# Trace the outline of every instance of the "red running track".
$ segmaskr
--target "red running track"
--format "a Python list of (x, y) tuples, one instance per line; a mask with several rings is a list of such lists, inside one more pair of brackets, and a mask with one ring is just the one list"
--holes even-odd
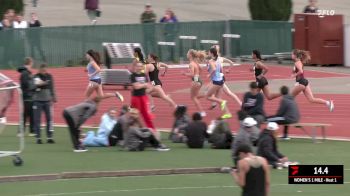
[[(310, 104), (303, 95), (298, 96), (297, 99), (302, 116), (301, 122), (309, 122), (330, 123), (334, 125), (329, 128), (327, 134), (331, 136), (350, 138), (350, 133), (348, 130), (350, 123), (348, 116), (350, 109), (350, 94), (316, 94), (317, 97), (332, 98), (336, 104), (336, 110), (331, 114), (324, 105)], [(84, 100), (84, 93), (87, 83), (87, 77), (83, 67), (76, 67), (72, 68), (51, 68), (50, 71), (54, 76), (58, 99), (58, 103), (55, 104), (54, 121), (57, 124), (63, 124), (62, 112), (65, 107), (76, 104)], [(166, 93), (170, 94), (176, 103), (189, 106), (189, 115), (194, 111), (194, 106), (190, 98), (187, 90), (190, 86), (190, 79), (180, 74), (186, 69), (170, 69), (165, 77), (161, 77)], [(159, 99), (155, 99), (156, 108), (154, 120), (157, 128), (171, 128), (173, 121), (172, 115), (173, 111), (166, 103)], [(237, 81), (247, 81), (254, 80), (253, 75), (246, 64), (231, 69), (230, 73), (226, 74), (226, 79), (228, 82)], [(85, 124), (88, 125), (98, 125), (101, 114), (112, 106), (120, 107), (123, 104), (113, 98), (103, 102), (100, 107), (98, 113)], [(291, 71), (291, 67), (275, 66), (271, 65), (268, 74), (268, 79), (282, 79), (289, 78)], [(345, 77), (349, 77), (349, 75), (314, 71), (307, 71), (306, 76), (310, 78)], [(130, 90), (124, 90), (119, 86), (105, 86), (105, 92), (111, 92), (118, 90), (124, 95), (126, 104), (130, 104)], [(274, 115), (279, 103), (279, 99), (271, 101), (265, 101), (265, 111), (270, 115)], [(7, 114), (9, 122), (18, 122), (18, 110), (16, 102), (11, 107)], [(208, 122), (220, 115), (219, 109), (212, 111), (207, 111), (208, 116), (205, 120)], [(0, 71), (16, 81), (19, 77), (19, 73), (7, 70)], [(229, 122), (233, 131), (238, 129), (238, 123), (235, 116)], [(230, 109), (234, 114), (238, 109), (236, 102), (229, 102)], [(208, 108), (210, 103), (203, 98), (201, 102), (204, 108)], [(299, 129), (291, 129), (290, 133), (304, 135)], [(206, 78), (206, 71), (203, 71), (202, 78)], [(238, 94), (241, 98), (243, 94)]]

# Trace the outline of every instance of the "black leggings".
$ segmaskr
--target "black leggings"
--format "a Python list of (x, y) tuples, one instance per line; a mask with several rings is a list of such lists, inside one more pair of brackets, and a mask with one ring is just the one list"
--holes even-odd
[(24, 101), (23, 104), (24, 104), (23, 121), (23, 127), (24, 131), (25, 131), (27, 119), (29, 118), (30, 129), (29, 131), (34, 134), (35, 132), (34, 127), (34, 123), (33, 106), (33, 102), (31, 101)]

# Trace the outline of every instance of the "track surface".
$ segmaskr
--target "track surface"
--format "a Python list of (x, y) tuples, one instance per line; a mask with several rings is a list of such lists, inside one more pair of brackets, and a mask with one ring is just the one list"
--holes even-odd
[[(341, 94), (319, 94), (315, 91), (315, 96), (327, 99), (332, 98), (336, 105), (336, 110), (331, 114), (324, 105), (310, 104), (303, 95), (298, 95), (297, 100), (302, 115), (301, 122), (331, 123), (333, 126), (327, 129), (327, 135), (332, 136), (350, 138), (350, 133), (348, 129), (350, 122), (348, 119), (350, 108), (350, 91), (348, 90)], [(57, 124), (63, 124), (62, 112), (65, 107), (76, 104), (84, 100), (84, 94), (87, 83), (87, 77), (83, 67), (76, 67), (72, 68), (51, 68), (50, 71), (54, 77), (59, 102), (55, 104), (54, 121)], [(189, 106), (189, 114), (194, 112), (195, 108), (190, 98), (188, 90), (191, 84), (190, 79), (180, 74), (187, 69), (174, 69), (169, 70), (166, 76), (160, 78), (163, 82), (165, 91), (179, 104), (184, 104)], [(173, 111), (163, 100), (155, 99), (156, 108), (154, 121), (157, 128), (171, 128), (173, 121), (172, 115)], [(234, 84), (238, 81), (243, 82), (247, 82), (240, 86), (243, 89), (248, 89), (248, 82), (254, 80), (253, 75), (249, 70), (249, 65), (242, 65), (231, 69), (230, 73), (226, 74), (226, 79), (228, 84)], [(267, 76), (269, 80), (276, 79), (289, 79), (291, 71), (291, 67), (269, 65), (270, 69)], [(88, 125), (98, 125), (100, 116), (110, 107), (115, 106), (119, 108), (122, 104), (116, 99), (112, 98), (103, 102), (100, 106), (98, 113), (85, 124)], [(313, 71), (306, 71), (307, 78), (331, 78), (348, 79), (350, 75), (346, 74), (332, 73)], [(105, 92), (113, 92), (117, 90), (124, 95), (126, 104), (130, 104), (130, 90), (125, 90), (120, 86), (105, 86)], [(268, 115), (272, 115), (275, 113), (279, 103), (279, 99), (271, 101), (265, 100), (265, 110)], [(7, 114), (9, 122), (18, 122), (18, 110), (16, 102), (11, 107)], [(219, 109), (211, 111), (207, 111), (208, 116), (204, 119), (208, 122), (221, 115)], [(13, 79), (18, 80), (19, 74), (14, 71), (0, 71)], [(232, 130), (237, 130), (238, 126), (235, 114), (233, 118), (229, 120)], [(230, 99), (229, 106), (233, 114), (238, 110), (238, 105)], [(202, 98), (201, 102), (204, 108), (208, 108), (211, 103)], [(304, 135), (299, 129), (290, 129), (291, 134)], [(202, 71), (202, 78), (206, 80), (206, 71)], [(290, 86), (293, 81), (284, 82)], [(238, 93), (239, 97), (242, 97), (242, 93)], [(333, 88), (332, 84), (327, 85)], [(339, 88), (335, 85), (334, 88)]]

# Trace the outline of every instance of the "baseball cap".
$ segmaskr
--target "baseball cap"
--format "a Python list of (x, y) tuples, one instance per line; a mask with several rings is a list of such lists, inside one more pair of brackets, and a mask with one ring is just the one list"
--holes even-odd
[(267, 125), (267, 129), (270, 130), (274, 131), (278, 130), (279, 127), (277, 123), (273, 122), (269, 122)]
[(252, 117), (248, 117), (244, 119), (242, 124), (244, 125), (242, 126), (248, 127), (252, 127), (256, 125), (257, 123)]
[(147, 7), (151, 7), (151, 3), (146, 3), (145, 7), (146, 6)]

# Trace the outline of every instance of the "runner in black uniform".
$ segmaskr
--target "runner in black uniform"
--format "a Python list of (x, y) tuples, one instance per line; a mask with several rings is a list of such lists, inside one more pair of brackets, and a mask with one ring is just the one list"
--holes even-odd
[(242, 187), (243, 191), (242, 192), (242, 196), (265, 196), (269, 195), (270, 179), (270, 173), (268, 164), (266, 160), (262, 157), (253, 155), (250, 146), (246, 145), (247, 144), (243, 144), (238, 147), (237, 152), (239, 155), (240, 159), (238, 162), (238, 168), (232, 172), (232, 174), (237, 184)]
[(149, 76), (149, 79), (150, 83), (155, 87), (151, 90), (153, 91), (148, 92), (152, 97), (156, 97), (160, 98), (169, 103), (172, 107), (176, 108), (177, 106), (175, 102), (168, 96), (170, 95), (166, 95), (163, 89), (162, 88), (162, 83), (160, 79), (159, 78), (159, 70), (162, 67), (166, 68), (162, 75), (163, 76), (164, 76), (168, 68), (168, 65), (158, 61), (158, 57), (156, 55), (152, 54), (151, 53), (148, 57), (148, 64), (146, 64), (145, 74)]
[(268, 82), (265, 76), (268, 71), (268, 69), (266, 65), (265, 65), (261, 62), (262, 58), (261, 57), (261, 53), (257, 50), (253, 50), (252, 55), (252, 57), (255, 61), (253, 68), (252, 67), (251, 71), (254, 71), (255, 76), (258, 87), (263, 91), (263, 93), (268, 100), (271, 100), (281, 96), (281, 94), (277, 93), (270, 93), (269, 87), (268, 86)]
[(332, 100), (327, 101), (323, 99), (317, 98), (314, 97), (308, 80), (304, 77), (304, 73), (303, 68), (304, 64), (308, 62), (311, 59), (309, 53), (306, 51), (296, 49), (292, 51), (292, 58), (295, 62), (294, 64), (293, 73), (291, 77), (296, 78), (296, 84), (292, 92), (292, 94), (294, 97), (298, 95), (302, 91), (310, 103), (315, 103), (320, 104), (324, 104), (328, 107), (331, 112), (334, 110), (334, 104)]

